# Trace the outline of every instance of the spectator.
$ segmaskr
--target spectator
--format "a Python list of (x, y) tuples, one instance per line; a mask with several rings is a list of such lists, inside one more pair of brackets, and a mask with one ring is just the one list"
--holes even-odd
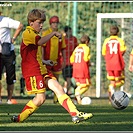
[(85, 35), (83, 35), (80, 40), (80, 44), (75, 48), (70, 58), (70, 62), (72, 63), (73, 67), (73, 78), (75, 79), (77, 86), (77, 88), (75, 90), (75, 96), (78, 104), (81, 104), (82, 96), (89, 88), (90, 84), (91, 86), (90, 77), (89, 67), (90, 65), (90, 49), (88, 45), (90, 41), (90, 40), (89, 36)]
[[(53, 61), (51, 62), (54, 64), (50, 65), (46, 65), (47, 69), (49, 69), (54, 75), (57, 79), (59, 82), (59, 77), (61, 73), (62, 75), (62, 67), (63, 69), (66, 65), (65, 60), (62, 64), (62, 56), (64, 61), (66, 57), (65, 56), (65, 50), (66, 46), (64, 36), (63, 36), (60, 38), (59, 38), (55, 36), (53, 36), (50, 40), (43, 45), (43, 51), (42, 49), (43, 56), (43, 60)], [(42, 36), (45, 36), (53, 32), (54, 31), (58, 31), (59, 33), (58, 29), (59, 21), (59, 17), (57, 16), (52, 16), (49, 20), (50, 28), (47, 29), (42, 32)], [(57, 101), (57, 97), (54, 93), (54, 97), (53, 102), (55, 103), (59, 102)], [(47, 54), (44, 53), (48, 52), (47, 53)]]
[[(13, 42), (14, 44), (14, 42), (17, 38), (21, 31), (22, 31), (23, 27), (22, 23), (21, 23), (18, 21), (8, 17), (4, 16), (1, 15), (2, 12), (0, 12), (0, 37), (1, 53), (1, 61), (0, 78), (1, 81), (2, 77), (3, 69), (5, 66), (6, 74), (7, 91), (7, 104), (12, 104), (16, 103), (16, 101), (12, 99), (13, 92), (14, 88), (14, 83), (16, 82), (15, 65), (16, 56), (15, 54)], [(2, 85), (0, 85), (0, 103), (2, 103), (2, 98), (1, 93)], [(16, 31), (14, 33), (13, 37), (9, 36), (11, 35), (11, 29), (15, 29)]]
[(118, 37), (119, 30), (118, 26), (112, 25), (110, 28), (110, 37), (106, 38), (104, 41), (102, 48), (102, 54), (105, 59), (106, 64), (107, 78), (110, 82), (109, 87), (108, 85), (109, 100), (110, 102), (110, 99), (115, 90), (116, 89), (121, 87), (124, 83), (124, 71), (125, 65), (123, 56), (126, 50), (126, 48), (124, 40), (122, 38)]
[(63, 68), (62, 73), (64, 80), (65, 80), (64, 85), (64, 89), (65, 89), (67, 94), (70, 94), (70, 87), (73, 86), (74, 86), (71, 81), (72, 75), (72, 66), (70, 62), (70, 57), (72, 53), (77, 46), (78, 45), (78, 41), (76, 37), (72, 35), (72, 28), (69, 26), (65, 26), (64, 29), (65, 35), (65, 39), (66, 47), (65, 54), (66, 58), (65, 58), (64, 62), (66, 62), (66, 67)]
[[(58, 98), (58, 100), (61, 106), (69, 113), (72, 118), (72, 121), (75, 123), (91, 118), (93, 115), (90, 113), (79, 112), (76, 107), (73, 103), (70, 98), (64, 91), (62, 87), (58, 82), (54, 76), (47, 70), (45, 65), (43, 65), (42, 60), (42, 51), (41, 46), (48, 41), (51, 37), (55, 36), (59, 38), (60, 38), (61, 34), (59, 32), (55, 31), (54, 31), (47, 35), (42, 37), (38, 34), (42, 29), (43, 24), (46, 19), (45, 13), (43, 10), (37, 9), (32, 9), (28, 14), (28, 25), (23, 33), (21, 46), (20, 50), (21, 50), (22, 63), (21, 61), (22, 73), (23, 77), (24, 76), (26, 84), (26, 89), (28, 94), (35, 94), (35, 97), (26, 104), (24, 108), (19, 115), (15, 116), (12, 116), (11, 120), (14, 122), (22, 122), (24, 121), (30, 116), (44, 103), (46, 98), (45, 94), (46, 90), (46, 87), (54, 91)], [(47, 53), (48, 52), (44, 53), (47, 54)]]

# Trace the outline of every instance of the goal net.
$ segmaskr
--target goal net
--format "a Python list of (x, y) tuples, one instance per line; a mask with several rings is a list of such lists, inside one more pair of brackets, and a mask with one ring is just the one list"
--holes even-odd
[(128, 70), (129, 58), (131, 50), (133, 46), (132, 43), (133, 45), (133, 13), (98, 13), (97, 16), (97, 45), (96, 50), (97, 48), (96, 63), (96, 96), (97, 98), (101, 97), (105, 97), (108, 96), (108, 88), (109, 82), (107, 79), (106, 74), (107, 76), (105, 65), (105, 61), (103, 57), (102, 56), (102, 45), (104, 41), (105, 38), (109, 37), (109, 29), (111, 24), (116, 24), (118, 25), (120, 29), (120, 33), (119, 36), (124, 39), (125, 43), (126, 43), (127, 49), (126, 53), (124, 54), (125, 66), (125, 83), (122, 89), (122, 90), (126, 91), (129, 95), (132, 93), (133, 89), (133, 74)]

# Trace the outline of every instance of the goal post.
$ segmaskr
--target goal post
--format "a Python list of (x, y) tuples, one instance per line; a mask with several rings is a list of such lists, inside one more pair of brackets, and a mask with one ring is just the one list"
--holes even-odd
[[(102, 43), (101, 45), (102, 41), (102, 19), (110, 18), (113, 19), (118, 18), (122, 19), (129, 18), (133, 18), (133, 13), (98, 13), (97, 16), (97, 33), (96, 35), (97, 39), (96, 44), (97, 42), (96, 51), (97, 49), (96, 56), (96, 96), (98, 99), (101, 95), (101, 60), (102, 52), (100, 51), (102, 51), (101, 47), (102, 49)], [(122, 35), (123, 37), (123, 32)], [(123, 26), (122, 24), (121, 26)]]

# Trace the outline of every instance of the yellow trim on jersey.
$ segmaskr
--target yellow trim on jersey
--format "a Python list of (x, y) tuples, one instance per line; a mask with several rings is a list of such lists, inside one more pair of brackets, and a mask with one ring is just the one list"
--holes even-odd
[(103, 56), (106, 55), (106, 45), (109, 41), (109, 40), (113, 39), (117, 39), (119, 41), (120, 45), (120, 51), (122, 52), (126, 51), (127, 47), (126, 48), (125, 43), (123, 39), (118, 37), (119, 36), (111, 36), (108, 38), (106, 38), (103, 44), (102, 49), (102, 54)]
[(75, 58), (75, 54), (76, 50), (80, 47), (82, 47), (84, 51), (84, 61), (86, 61), (86, 62), (90, 60), (90, 48), (85, 44), (79, 44), (74, 50), (70, 58), (70, 63), (73, 63)]
[(36, 40), (35, 39), (38, 34), (39, 37), (39, 35), (31, 26), (27, 26), (25, 31), (23, 32), (22, 36), (24, 44), (27, 46), (30, 44), (32, 44), (36, 45)]

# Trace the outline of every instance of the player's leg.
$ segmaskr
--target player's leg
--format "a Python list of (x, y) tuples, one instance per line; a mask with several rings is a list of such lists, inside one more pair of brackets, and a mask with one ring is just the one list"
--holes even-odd
[(123, 91), (125, 89), (123, 88), (125, 81), (125, 75), (124, 71), (125, 70), (121, 71), (121, 79), (120, 77), (121, 83), (120, 90)]
[(45, 97), (44, 93), (38, 93), (40, 94), (36, 94), (36, 96), (32, 99), (34, 100), (30, 100), (25, 106), (21, 112), (18, 116), (14, 116), (10, 119), (14, 122), (23, 122), (24, 121), (30, 116), (44, 103)]
[(16, 56), (14, 52), (15, 51), (12, 51), (10, 57), (6, 56), (8, 57), (5, 56), (4, 58), (5, 62), (6, 75), (7, 89), (7, 104), (15, 104), (18, 102), (14, 99), (12, 99), (14, 88), (14, 84), (16, 81), (16, 71), (15, 66), (16, 62), (15, 64)]
[(90, 87), (86, 85), (82, 85), (82, 84), (76, 88), (75, 91), (75, 96), (79, 105), (80, 103), (81, 105), (82, 97), (81, 97), (89, 88)]
[[(53, 103), (56, 103), (54, 104), (58, 103), (58, 99), (55, 93), (54, 94), (53, 99)], [(56, 73), (55, 71), (54, 75), (56, 78), (58, 82), (59, 80), (59, 74), (61, 73)]]
[(75, 79), (77, 83), (77, 88), (75, 90), (75, 96), (77, 100), (77, 103), (80, 104), (81, 104), (81, 99), (82, 101), (81, 97), (89, 88), (90, 83), (89, 80), (90, 79)]
[(125, 81), (124, 82), (125, 78), (124, 80), (125, 77), (123, 71), (114, 71), (115, 77), (116, 84), (115, 82), (116, 89), (117, 87), (120, 91), (120, 88), (124, 85)]
[(45, 96), (45, 90), (46, 92), (45, 86), (43, 80), (44, 80), (42, 76), (36, 76), (38, 77), (32, 76), (34, 77), (29, 77), (25, 79), (26, 83), (26, 87), (28, 95), (29, 94), (36, 94), (34, 98), (27, 103), (21, 112), (18, 116), (14, 116), (10, 119), (14, 122), (23, 122), (25, 120), (35, 112), (44, 102), (46, 97)]
[(90, 113), (83, 113), (83, 112), (81, 113), (79, 112), (74, 104), (70, 98), (67, 94), (65, 94), (63, 87), (59, 84), (57, 80), (46, 78), (46, 83), (51, 90), (54, 91), (57, 96), (59, 102), (68, 112), (71, 116), (72, 117), (72, 121), (75, 123), (80, 122), (80, 121), (88, 119), (92, 117), (93, 115)]
[(65, 92), (69, 95), (70, 93), (71, 95), (70, 90), (72, 84), (71, 82), (72, 74), (72, 66), (71, 65), (67, 65), (63, 70), (62, 72), (64, 80), (65, 80), (64, 87), (66, 91)]
[(110, 82), (110, 83), (108, 87), (108, 92), (109, 102), (111, 99), (111, 97), (115, 90), (115, 82), (114, 71), (107, 71), (107, 78)]
[(2, 102), (2, 93), (1, 95), (2, 91), (2, 80), (1, 82), (2, 78), (2, 74), (4, 65), (2, 61), (2, 56), (0, 52), (0, 105)]

